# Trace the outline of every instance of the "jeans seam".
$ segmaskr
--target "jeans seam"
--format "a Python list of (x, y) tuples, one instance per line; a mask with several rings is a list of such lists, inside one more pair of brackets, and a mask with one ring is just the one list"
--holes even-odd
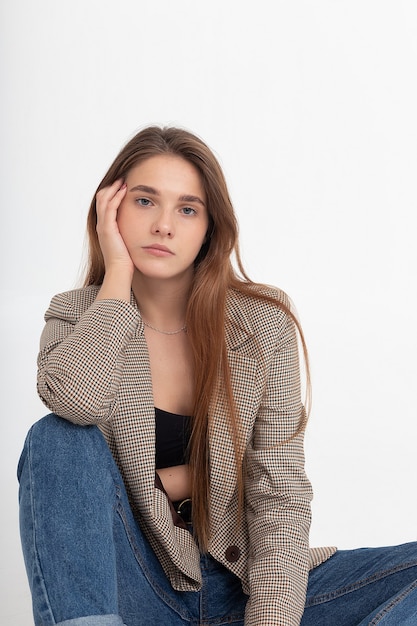
[(341, 587), (328, 593), (308, 598), (305, 606), (308, 607), (327, 602), (343, 595), (350, 593), (388, 576), (412, 567), (417, 566), (417, 561), (412, 561), (400, 564), (395, 567), (377, 572), (370, 576), (343, 587)]
[[(226, 619), (222, 616), (211, 618), (208, 615), (208, 604), (206, 588), (203, 581), (203, 585), (200, 594), (200, 619), (198, 622), (198, 626), (224, 626), (230, 624), (242, 623), (244, 619), (244, 612), (233, 612), (228, 614)], [(201, 565), (201, 570), (204, 578), (204, 572), (208, 578), (210, 571), (210, 564), (207, 562), (211, 560), (211, 557), (206, 557)]]
[(28, 467), (30, 490), (30, 495), (32, 512), (33, 526), (34, 571), (32, 572), (32, 576), (38, 576), (39, 578), (40, 586), (45, 604), (51, 620), (51, 624), (56, 624), (56, 620), (53, 612), (46, 587), (37, 544), (37, 520), (35, 502), (35, 487), (32, 470), (32, 438), (31, 438), (33, 427), (30, 430), (28, 441), (28, 452), (26, 462), (28, 463)]
[(378, 624), (388, 613), (411, 593), (417, 586), (417, 581), (415, 581), (393, 599), (375, 616), (369, 624), (369, 626), (374, 626)]

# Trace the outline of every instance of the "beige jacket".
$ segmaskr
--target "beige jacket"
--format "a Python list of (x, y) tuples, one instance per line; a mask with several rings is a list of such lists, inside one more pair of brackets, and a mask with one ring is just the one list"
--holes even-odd
[[(299, 435), (287, 443), (283, 443), (295, 432), (302, 411), (297, 341), (293, 323), (279, 308), (231, 291), (228, 300), (227, 346), (234, 394), (240, 418), (241, 436), (246, 450), (245, 497), (245, 519), (238, 526), (236, 483), (233, 446), (228, 427), (221, 379), (217, 399), (212, 402), (209, 415), (210, 482), (212, 531), (209, 553), (237, 575), (249, 597), (245, 620), (246, 626), (298, 625), (304, 608), (308, 569), (321, 563), (334, 553), (335, 548), (308, 549), (311, 489), (304, 472), (303, 436)], [(38, 391), (45, 404), (55, 413), (77, 424), (96, 424), (103, 432), (124, 479), (134, 512), (173, 586), (176, 590), (199, 590), (201, 583), (198, 549), (190, 533), (174, 521), (166, 495), (155, 486), (155, 417), (150, 368), (143, 324), (133, 296), (130, 304), (116, 300), (94, 301), (99, 287), (93, 286), (54, 296), (46, 315), (38, 362)], [(274, 289), (273, 294), (286, 301), (286, 295)]]

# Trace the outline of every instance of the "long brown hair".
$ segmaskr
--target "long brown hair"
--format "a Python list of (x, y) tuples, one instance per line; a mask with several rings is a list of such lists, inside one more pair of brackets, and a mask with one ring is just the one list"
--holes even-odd
[[(222, 170), (214, 154), (200, 138), (185, 130), (171, 127), (165, 128), (154, 126), (144, 129), (133, 137), (119, 153), (98, 187), (97, 191), (114, 183), (117, 179), (124, 178), (132, 167), (152, 156), (169, 153), (179, 156), (193, 164), (200, 174), (206, 195), (209, 220), (207, 237), (195, 261), (195, 271), (187, 308), (186, 325), (194, 362), (194, 399), (193, 422), (189, 453), (189, 460), (193, 506), (193, 528), (201, 549), (206, 550), (210, 535), (208, 425), (209, 406), (214, 396), (219, 374), (224, 382), (224, 391), (228, 406), (236, 463), (240, 511), (243, 507), (243, 452), (239, 445), (239, 423), (234, 401), (226, 350), (225, 334), (226, 316), (226, 298), (230, 289), (271, 302), (280, 307), (292, 318), (299, 332), (307, 367), (307, 389), (309, 389), (308, 359), (303, 335), (298, 321), (288, 306), (283, 302), (257, 290), (244, 271), (239, 254), (237, 221)], [(85, 285), (100, 285), (104, 279), (105, 268), (96, 230), (97, 219), (95, 195), (90, 206), (87, 225), (89, 241), (89, 257)], [(297, 433), (305, 427), (306, 418), (303, 413)], [(231, 259), (234, 253), (239, 274), (234, 270)]]

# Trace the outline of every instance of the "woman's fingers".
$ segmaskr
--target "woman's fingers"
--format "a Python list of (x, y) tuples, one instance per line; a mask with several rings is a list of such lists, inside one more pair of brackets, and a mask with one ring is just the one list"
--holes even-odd
[(96, 206), (98, 219), (101, 218), (106, 217), (106, 213), (114, 213), (113, 217), (116, 218), (117, 210), (126, 193), (126, 185), (122, 179), (118, 179), (115, 183), (98, 191), (96, 195)]
[(117, 220), (117, 213), (121, 203), (126, 193), (126, 185), (121, 178), (109, 186), (98, 191), (96, 195), (97, 230), (100, 246), (102, 251), (107, 272), (109, 268), (115, 266), (124, 267), (132, 271), (133, 265), (128, 251), (119, 231)]

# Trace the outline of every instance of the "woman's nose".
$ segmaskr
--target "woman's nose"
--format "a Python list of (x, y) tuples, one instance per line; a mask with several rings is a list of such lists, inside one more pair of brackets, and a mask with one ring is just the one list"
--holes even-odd
[(174, 233), (173, 217), (171, 213), (167, 211), (160, 211), (157, 216), (152, 227), (152, 234), (158, 234), (164, 236), (172, 237)]

